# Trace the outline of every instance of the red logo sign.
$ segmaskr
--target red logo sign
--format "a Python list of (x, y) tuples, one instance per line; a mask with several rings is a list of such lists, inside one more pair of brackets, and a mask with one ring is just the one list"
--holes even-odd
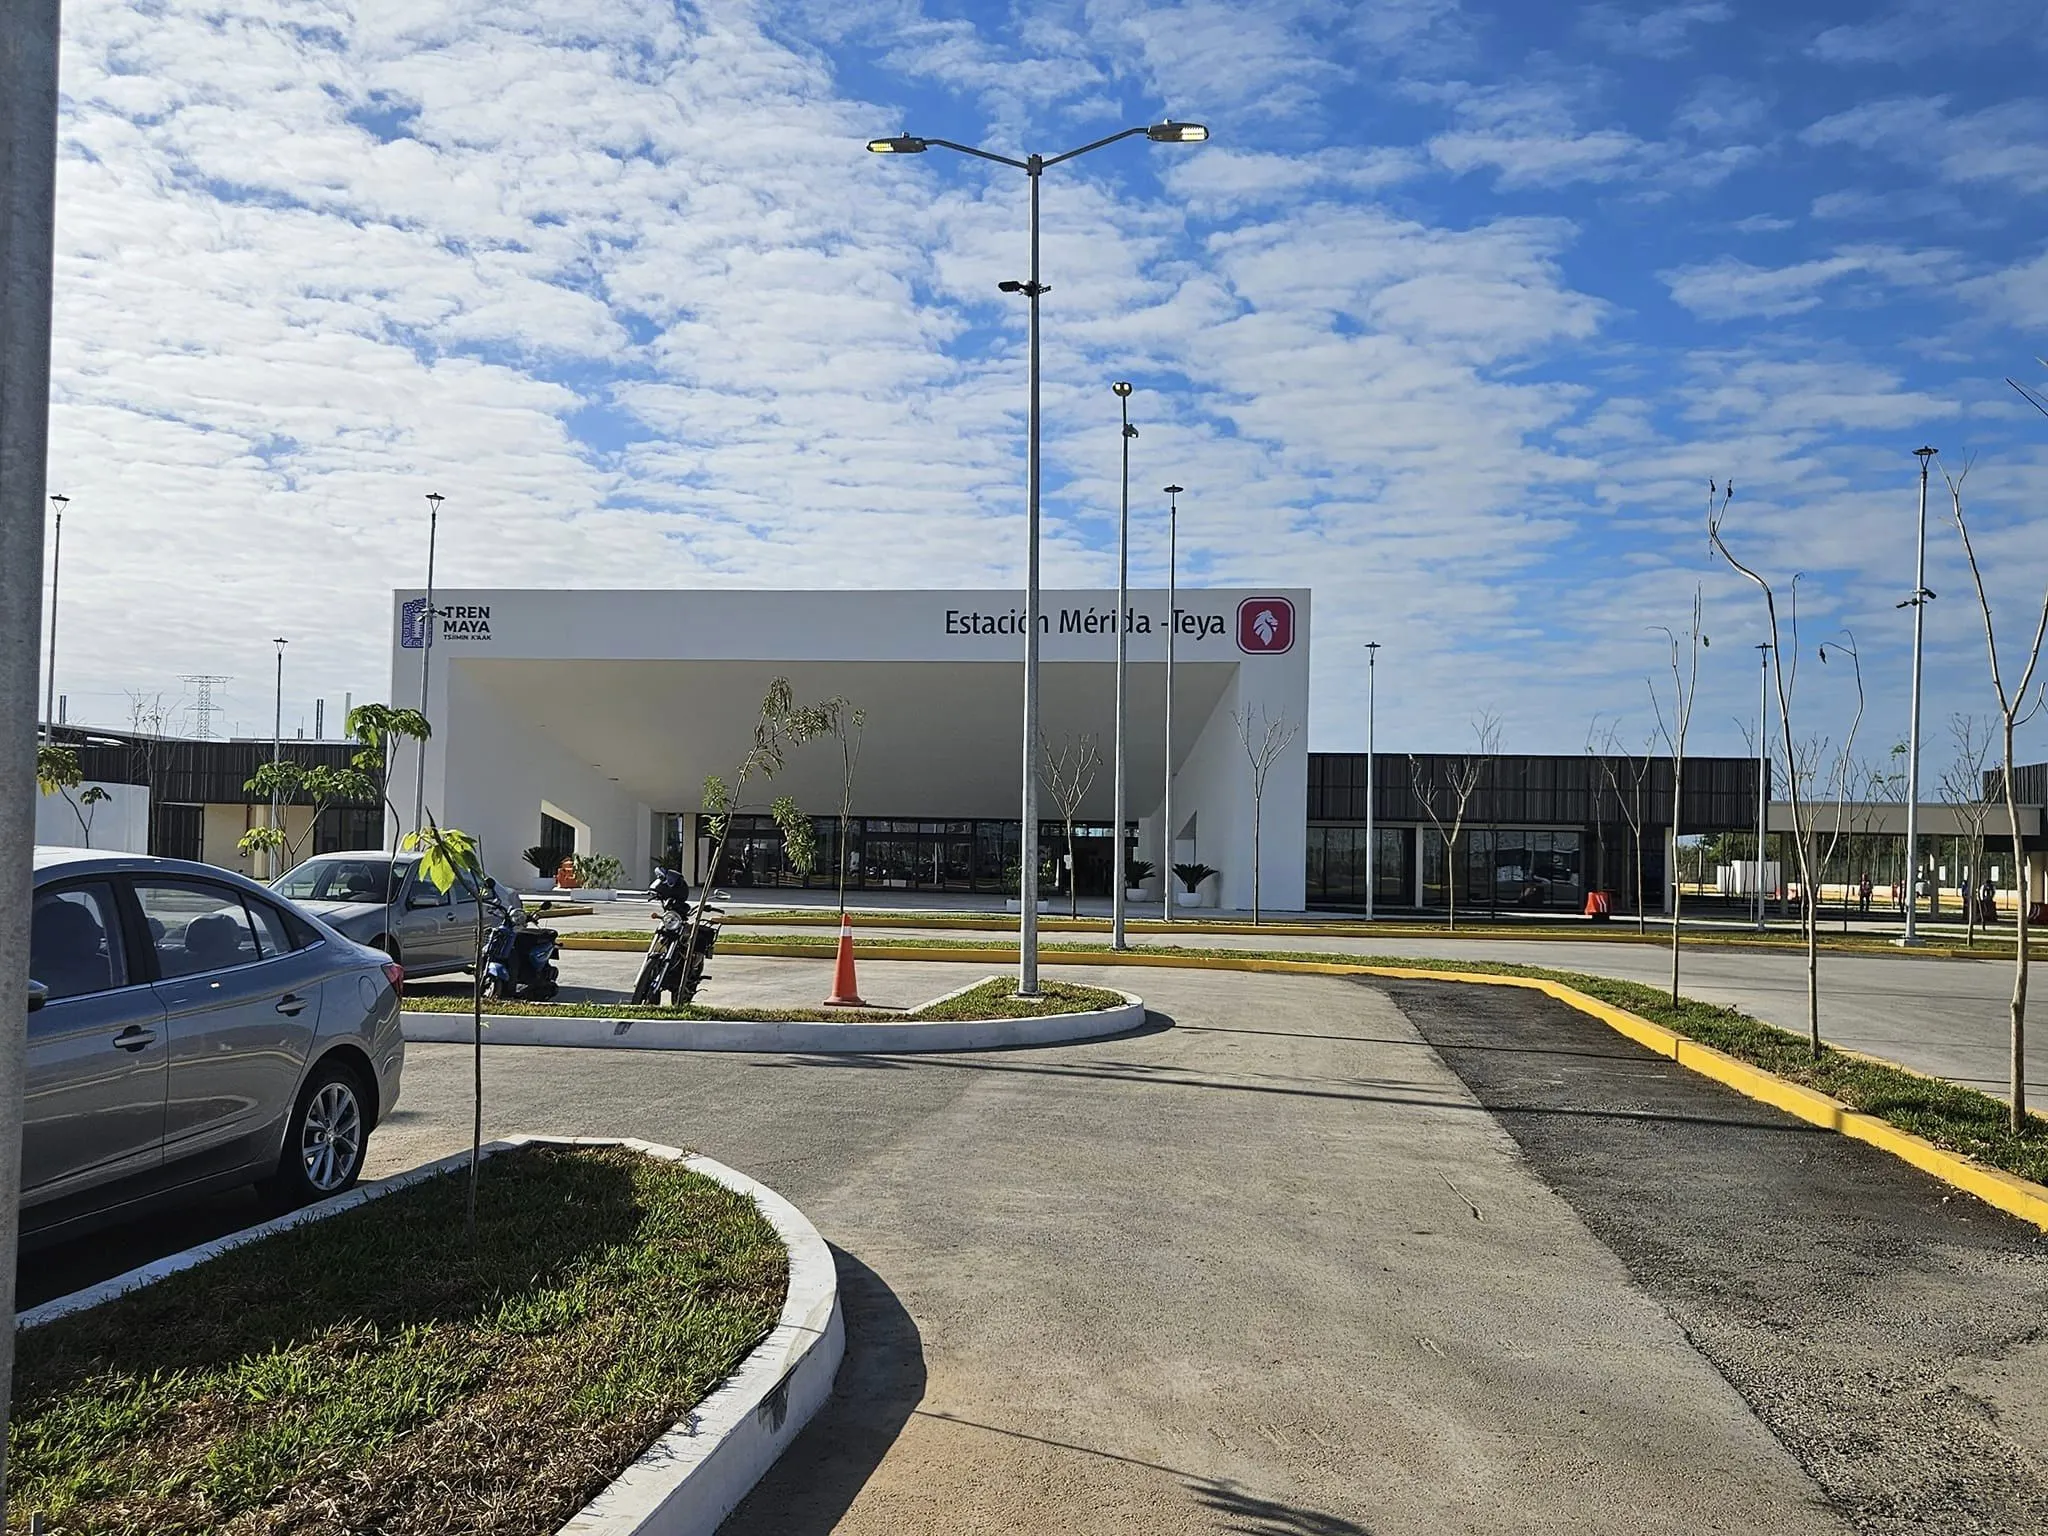
[(1244, 600), (1238, 610), (1237, 640), (1241, 650), (1249, 654), (1280, 654), (1290, 650), (1294, 642), (1294, 610), (1290, 600), (1280, 597), (1263, 597)]

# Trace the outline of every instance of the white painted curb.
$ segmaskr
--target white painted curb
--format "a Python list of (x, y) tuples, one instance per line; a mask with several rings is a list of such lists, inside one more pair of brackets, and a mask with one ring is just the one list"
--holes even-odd
[[(621, 1146), (683, 1165), (751, 1198), (789, 1249), (788, 1292), (777, 1324), (727, 1381), (673, 1427), (558, 1531), (557, 1536), (710, 1536), (826, 1401), (844, 1353), (844, 1324), (834, 1262), (825, 1242), (801, 1212), (773, 1190), (711, 1159), (632, 1138), (518, 1136), (487, 1143), (486, 1155), (529, 1144)], [(281, 1230), (328, 1217), (468, 1162), (464, 1151), (361, 1187), (344, 1195), (184, 1251), (20, 1314), (17, 1328), (34, 1327), (91, 1307)]]
[[(614, 1018), (485, 1014), (485, 1042), (494, 1045), (815, 1054), (965, 1051), (1078, 1042), (1127, 1032), (1143, 1025), (1146, 1005), (1136, 994), (1122, 993), (1123, 1002), (1114, 1007), (1082, 1013), (977, 1021), (773, 1022), (715, 1019)], [(407, 1010), (401, 1016), (404, 1039), (409, 1043), (471, 1043), (472, 1021), (470, 1015)]]

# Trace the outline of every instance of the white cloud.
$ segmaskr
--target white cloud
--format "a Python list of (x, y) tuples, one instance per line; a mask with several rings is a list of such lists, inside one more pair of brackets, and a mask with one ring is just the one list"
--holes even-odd
[(1948, 179), (1971, 183), (2004, 182), (2027, 194), (2048, 191), (2048, 100), (2027, 97), (1952, 117), (1947, 96), (1915, 96), (1872, 101), (1816, 122), (1801, 134), (1808, 143), (1825, 146), (1845, 145), (1882, 154)]
[(1822, 303), (1823, 290), (1844, 279), (1863, 278), (1891, 287), (1923, 287), (1953, 279), (1960, 273), (1955, 253), (1937, 250), (1915, 251), (1884, 247), (1844, 248), (1833, 255), (1775, 268), (1763, 267), (1729, 256), (1659, 274), (1678, 303), (1703, 318), (1782, 317), (1809, 311)]
[(1612, 4), (1592, 4), (1581, 16), (1581, 30), (1615, 52), (1659, 58), (1673, 58), (1689, 50), (1693, 30), (1728, 21), (1734, 12), (1723, 0), (1682, 0), (1635, 16)]
[(1576, 181), (1607, 181), (1635, 174), (1650, 153), (1650, 147), (1632, 134), (1613, 128), (1582, 133), (1575, 127), (1566, 92), (1550, 86), (1520, 84), (1500, 87), (1454, 86), (1441, 91), (1451, 102), (1457, 126), (1432, 138), (1429, 148), (1437, 161), (1456, 174), (1491, 168), (1501, 188), (1556, 186)]

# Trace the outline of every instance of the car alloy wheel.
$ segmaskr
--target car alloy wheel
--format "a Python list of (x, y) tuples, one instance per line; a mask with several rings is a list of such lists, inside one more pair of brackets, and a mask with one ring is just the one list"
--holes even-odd
[(363, 1145), (363, 1120), (357, 1097), (350, 1084), (333, 1080), (321, 1086), (308, 1105), (302, 1124), (300, 1155), (307, 1183), (319, 1194), (329, 1194), (344, 1188), (355, 1176)]

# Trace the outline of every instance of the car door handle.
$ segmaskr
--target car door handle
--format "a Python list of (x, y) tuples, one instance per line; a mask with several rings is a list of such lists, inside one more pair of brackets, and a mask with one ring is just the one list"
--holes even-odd
[(278, 1013), (294, 1017), (306, 1007), (306, 1000), (294, 994), (287, 993), (275, 1006)]
[(132, 1052), (141, 1050), (154, 1043), (157, 1037), (156, 1031), (136, 1026), (130, 1026), (114, 1038), (112, 1043), (116, 1048)]

